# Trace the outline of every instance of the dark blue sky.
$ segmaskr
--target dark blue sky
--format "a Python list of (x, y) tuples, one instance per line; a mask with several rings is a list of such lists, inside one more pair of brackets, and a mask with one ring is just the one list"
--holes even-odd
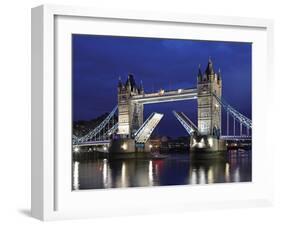
[[(251, 53), (252, 51), (250, 43), (180, 40), (148, 38), (139, 38), (108, 36), (82, 35), (76, 34), (72, 36), (73, 60), (73, 120), (87, 120), (92, 119), (106, 112), (110, 112), (117, 103), (117, 87), (119, 75), (124, 82), (127, 77), (128, 73), (133, 73), (138, 84), (142, 79), (145, 92), (157, 91), (162, 88), (167, 89), (189, 88), (196, 87), (196, 82), (198, 70), (198, 65), (201, 64), (202, 71), (206, 71), (205, 70), (209, 57), (211, 57), (216, 72), (220, 67), (222, 73), (223, 95), (224, 99), (237, 110), (251, 119)], [(182, 111), (188, 116), (197, 124), (197, 100), (193, 100), (158, 104), (145, 105), (145, 118), (154, 111), (164, 113), (164, 116), (154, 134), (162, 135), (177, 136), (186, 135), (186, 132), (173, 115), (171, 110)], [(225, 126), (225, 114), (223, 114), (223, 129)]]

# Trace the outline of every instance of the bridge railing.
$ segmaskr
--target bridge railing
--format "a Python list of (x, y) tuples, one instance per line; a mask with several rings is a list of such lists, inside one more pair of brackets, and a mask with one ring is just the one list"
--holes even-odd
[(225, 140), (251, 140), (252, 138), (252, 136), (242, 135), (243, 136), (235, 135), (227, 135), (229, 136), (225, 135), (227, 136), (223, 135), (225, 136), (220, 136), (220, 139)]

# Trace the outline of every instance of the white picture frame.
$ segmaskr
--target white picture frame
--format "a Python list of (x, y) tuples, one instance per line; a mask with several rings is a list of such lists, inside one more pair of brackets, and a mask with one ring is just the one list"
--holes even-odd
[[(273, 79), (273, 24), (271, 20), (235, 17), (205, 16), (147, 12), (139, 12), (97, 9), (78, 7), (50, 5), (44, 5), (32, 9), (32, 187), (31, 213), (33, 217), (43, 220), (48, 220), (136, 214), (216, 208), (242, 207), (271, 205), (273, 201), (273, 181), (268, 175), (272, 168), (273, 158), (273, 150), (268, 149), (270, 142), (267, 123), (268, 117), (268, 111), (271, 101), (263, 101), (272, 93)], [(71, 164), (67, 153), (71, 140), (67, 142), (71, 132), (61, 128), (60, 123), (66, 123), (60, 115), (67, 115), (66, 120), (70, 118), (69, 105), (69, 99), (64, 99), (71, 89), (68, 85), (72, 83), (69, 77), (69, 57), (71, 50), (65, 41), (69, 34), (75, 30), (79, 32), (90, 32), (104, 34), (123, 34), (128, 27), (138, 24), (138, 29), (130, 29), (131, 35), (150, 37), (154, 27), (160, 26), (164, 28), (162, 34), (160, 28), (156, 36), (162, 37), (167, 27), (175, 31), (171, 37), (178, 37), (177, 29), (185, 29), (185, 25), (192, 29), (210, 29), (208, 36), (200, 31), (187, 34), (192, 39), (199, 39), (200, 37), (191, 35), (197, 33), (206, 39), (211, 40), (221, 39), (239, 41), (251, 41), (255, 44), (253, 51), (253, 125), (257, 127), (253, 132), (253, 149), (257, 150), (253, 155), (253, 182), (249, 183), (227, 184), (200, 186), (175, 186), (163, 187), (98, 190), (78, 192), (72, 192), (69, 186)], [(58, 112), (58, 104), (65, 102), (66, 111)], [(90, 23), (95, 24), (94, 31), (88, 31)], [(221, 37), (213, 33), (212, 29), (219, 29)], [(115, 23), (120, 23), (120, 29), (116, 30)], [(64, 88), (60, 85), (63, 80), (67, 84)], [(98, 26), (105, 21), (109, 24), (105, 26)], [(61, 140), (57, 141), (57, 136), (66, 138)], [(262, 156), (262, 150), (267, 150), (266, 154)], [(257, 92), (263, 88), (267, 92)], [(62, 50), (65, 57), (60, 57)], [(101, 30), (106, 26), (109, 30)], [(96, 207), (91, 204), (95, 203)], [(64, 181), (64, 177), (68, 179)]]

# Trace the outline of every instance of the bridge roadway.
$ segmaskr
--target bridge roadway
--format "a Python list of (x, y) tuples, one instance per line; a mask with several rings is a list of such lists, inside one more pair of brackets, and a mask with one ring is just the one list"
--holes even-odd
[(102, 140), (100, 141), (89, 141), (82, 144), (73, 145), (74, 152), (80, 152), (80, 147), (87, 146), (92, 146), (96, 147), (91, 151), (97, 152), (104, 153), (109, 153), (109, 146), (111, 141), (109, 140)]
[(138, 130), (135, 134), (135, 139), (136, 143), (140, 143), (145, 144), (158, 124), (162, 118), (163, 116), (164, 115), (159, 113), (153, 112), (149, 117)]
[(197, 97), (197, 90), (196, 88), (193, 88), (189, 89), (181, 89), (169, 91), (160, 90), (160, 91), (156, 93), (152, 93), (137, 95), (133, 96), (131, 100), (134, 102), (145, 104), (160, 103), (166, 102), (170, 102), (184, 100), (196, 99)]
[(252, 137), (251, 136), (243, 135), (242, 136), (236, 135), (227, 135), (229, 136), (225, 135), (227, 136), (222, 135), (221, 137), (220, 135), (220, 139), (224, 140), (233, 141), (239, 141), (252, 140)]
[(72, 145), (74, 146), (72, 147), (76, 147), (89, 146), (100, 146), (109, 145), (111, 141), (109, 140), (102, 140), (98, 141), (88, 141), (81, 144)]
[(185, 128), (189, 135), (192, 135), (192, 133), (197, 132), (198, 132), (198, 129), (194, 124), (183, 112), (179, 112), (173, 111), (173, 113), (178, 120), (184, 128)]

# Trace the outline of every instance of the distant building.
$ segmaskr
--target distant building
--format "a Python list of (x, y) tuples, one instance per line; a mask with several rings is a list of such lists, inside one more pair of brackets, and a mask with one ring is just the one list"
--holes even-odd
[(161, 142), (161, 138), (159, 137), (157, 138), (152, 138), (150, 139), (150, 143), (152, 146), (152, 150), (160, 150), (161, 148), (162, 143)]

